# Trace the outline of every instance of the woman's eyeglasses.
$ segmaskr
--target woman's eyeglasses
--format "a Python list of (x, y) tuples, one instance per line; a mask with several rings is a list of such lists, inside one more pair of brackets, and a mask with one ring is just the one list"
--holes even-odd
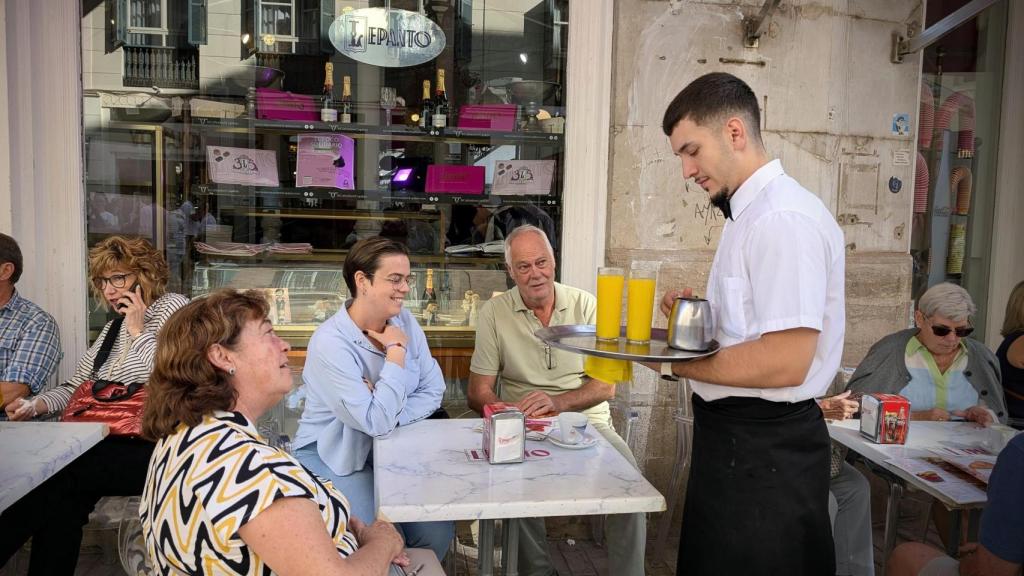
[(950, 328), (948, 326), (932, 324), (931, 329), (934, 335), (938, 337), (944, 337), (948, 335), (953, 331), (958, 338), (964, 338), (970, 335), (974, 331), (974, 327), (969, 326), (965, 327)]
[(103, 290), (108, 283), (114, 287), (120, 289), (126, 286), (128, 277), (134, 275), (131, 273), (127, 274), (115, 274), (108, 277), (98, 277), (94, 279), (94, 284), (99, 290)]

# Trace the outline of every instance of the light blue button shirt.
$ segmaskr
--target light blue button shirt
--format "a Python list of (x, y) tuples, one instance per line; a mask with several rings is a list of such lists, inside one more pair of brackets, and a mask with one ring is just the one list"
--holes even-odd
[[(396, 426), (404, 425), (426, 418), (441, 405), (445, 384), (439, 365), (431, 355), (423, 331), (405, 308), (390, 321), (408, 336), (405, 369), (387, 360), (354, 323), (347, 311), (350, 301), (316, 330), (309, 342), (302, 376), (306, 391), (306, 402), (293, 445), (294, 450), (315, 442), (320, 459), (336, 474), (344, 476), (363, 469), (372, 448), (372, 438), (389, 434)], [(374, 384), (373, 392), (368, 388), (367, 382)]]

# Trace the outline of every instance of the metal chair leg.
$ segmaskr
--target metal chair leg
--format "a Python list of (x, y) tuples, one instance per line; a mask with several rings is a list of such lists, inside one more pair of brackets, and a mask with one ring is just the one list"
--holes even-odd
[(888, 556), (892, 551), (896, 539), (899, 510), (899, 503), (903, 493), (903, 487), (900, 482), (892, 479), (886, 479), (889, 485), (889, 494), (887, 503), (884, 533), (884, 541), (882, 553), (881, 566), (881, 573), (885, 573)]

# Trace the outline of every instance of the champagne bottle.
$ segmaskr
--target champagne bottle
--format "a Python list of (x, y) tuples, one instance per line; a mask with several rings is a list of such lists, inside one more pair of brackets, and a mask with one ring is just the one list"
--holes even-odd
[(351, 77), (347, 75), (343, 76), (343, 77), (343, 87), (340, 105), (340, 121), (343, 123), (352, 123), (351, 79)]
[(430, 80), (423, 80), (423, 93), (419, 118), (419, 127), (425, 129), (432, 126), (432, 118), (434, 107), (430, 93)]
[(325, 64), (325, 79), (321, 99), (321, 107), (320, 114), (322, 122), (336, 122), (338, 118), (337, 110), (333, 106), (333, 65), (330, 61)]
[(433, 276), (434, 272), (432, 268), (427, 268), (427, 276), (423, 296), (423, 300), (428, 304), (437, 302), (437, 297), (433, 285)]
[(437, 72), (437, 78), (436, 93), (434, 101), (434, 108), (432, 118), (432, 126), (435, 128), (446, 128), (449, 114), (449, 104), (444, 82), (444, 69), (439, 68)]

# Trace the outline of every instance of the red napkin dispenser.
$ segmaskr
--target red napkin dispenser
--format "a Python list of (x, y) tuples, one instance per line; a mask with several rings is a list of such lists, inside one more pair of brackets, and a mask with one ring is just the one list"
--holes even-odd
[(864, 395), (861, 399), (861, 434), (873, 442), (880, 444), (904, 444), (907, 436), (910, 418), (910, 403), (908, 399), (896, 394), (873, 393)]
[(496, 464), (524, 462), (525, 456), (525, 414), (515, 406), (511, 404), (500, 402), (485, 405), (483, 411), (483, 449), (487, 456), (489, 463)]

